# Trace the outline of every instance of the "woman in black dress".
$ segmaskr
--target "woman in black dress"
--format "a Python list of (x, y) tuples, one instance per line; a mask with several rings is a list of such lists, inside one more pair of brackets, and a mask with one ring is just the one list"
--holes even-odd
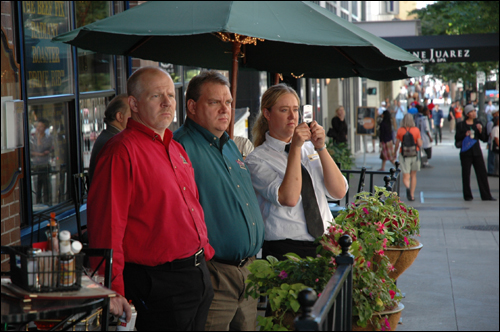
[(379, 134), (381, 151), (380, 156), (381, 161), (382, 159), (382, 165), (380, 171), (385, 171), (385, 165), (387, 160), (394, 164), (395, 160), (393, 153), (394, 148), (393, 144), (392, 127), (392, 119), (390, 111), (385, 110), (382, 115), (382, 121), (380, 124), (380, 129)]
[(334, 143), (347, 143), (347, 125), (345, 121), (345, 111), (343, 106), (339, 106), (335, 112), (335, 114), (331, 121), (332, 126), (329, 131), (328, 136), (332, 138)]

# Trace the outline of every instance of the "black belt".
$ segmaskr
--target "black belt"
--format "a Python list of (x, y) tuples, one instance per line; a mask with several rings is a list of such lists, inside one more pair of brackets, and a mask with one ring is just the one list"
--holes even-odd
[(204, 253), (204, 249), (202, 248), (192, 256), (182, 259), (175, 260), (171, 262), (167, 262), (163, 264), (155, 266), (148, 266), (132, 263), (126, 263), (127, 266), (134, 267), (138, 267), (150, 270), (166, 271), (177, 270), (186, 268), (199, 266), (204, 259), (205, 261)]
[(214, 257), (213, 260), (219, 263), (230, 265), (238, 267), (242, 267), (249, 261), (250, 257), (245, 258), (239, 261), (230, 261), (219, 259)]

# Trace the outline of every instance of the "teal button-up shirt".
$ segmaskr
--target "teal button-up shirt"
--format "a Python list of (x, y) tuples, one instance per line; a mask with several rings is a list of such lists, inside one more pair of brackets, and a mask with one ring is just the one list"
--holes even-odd
[(187, 117), (186, 123), (174, 133), (174, 139), (182, 145), (188, 154), (195, 172), (195, 178), (200, 197), (200, 202), (204, 210), (209, 240), (215, 251), (215, 257), (223, 260), (236, 261), (256, 255), (262, 246), (264, 239), (264, 225), (260, 210), (252, 184), (250, 174), (243, 161), (242, 155), (235, 144), (226, 132), (220, 139)]

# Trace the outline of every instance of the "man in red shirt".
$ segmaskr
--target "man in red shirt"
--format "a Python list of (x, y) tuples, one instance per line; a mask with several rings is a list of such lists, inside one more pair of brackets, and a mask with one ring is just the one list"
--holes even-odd
[(117, 316), (127, 311), (127, 321), (132, 315), (125, 296), (132, 301), (138, 313), (136, 325), (138, 330), (203, 330), (213, 295), (213, 290), (205, 260), (211, 259), (215, 252), (208, 242), (207, 231), (192, 166), (187, 154), (180, 144), (173, 140), (173, 133), (167, 128), (175, 116), (176, 104), (174, 83), (166, 72), (157, 67), (145, 67), (137, 70), (127, 81), (128, 100), (132, 113), (126, 129), (113, 137), (100, 152), (88, 198), (88, 227), (90, 248), (113, 248), (112, 288), (120, 295), (111, 299), (110, 311)]

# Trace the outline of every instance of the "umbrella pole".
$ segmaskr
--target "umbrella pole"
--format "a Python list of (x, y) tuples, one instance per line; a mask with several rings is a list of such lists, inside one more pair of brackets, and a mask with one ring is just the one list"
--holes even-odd
[(228, 133), (231, 139), (233, 139), (234, 135), (235, 110), (236, 100), (237, 87), (238, 67), (238, 57), (240, 53), (241, 43), (237, 42), (233, 42), (232, 48), (233, 54), (232, 62), (231, 83), (231, 93), (233, 100), (231, 104), (231, 118), (230, 123), (228, 129)]

